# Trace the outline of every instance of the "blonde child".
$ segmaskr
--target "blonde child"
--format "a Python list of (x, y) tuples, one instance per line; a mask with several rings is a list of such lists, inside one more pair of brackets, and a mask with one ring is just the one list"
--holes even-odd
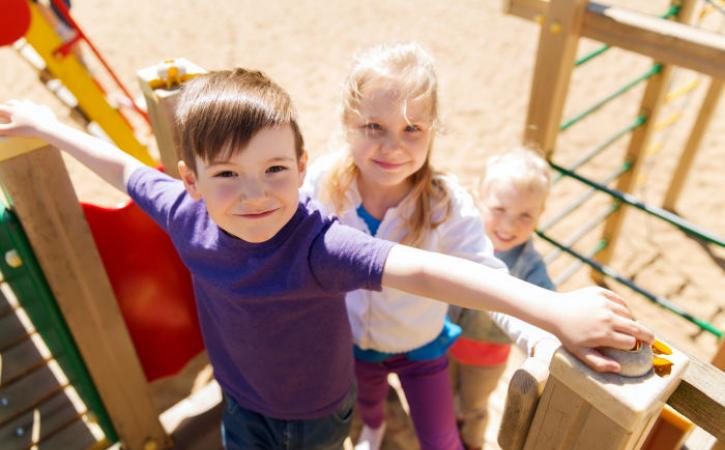
[(110, 184), (129, 194), (168, 234), (192, 276), (202, 332), (214, 373), (227, 401), (222, 420), (222, 439), (226, 449), (340, 449), (348, 431), (355, 396), (351, 333), (346, 314), (345, 293), (357, 289), (380, 290), (383, 286), (452, 302), (468, 308), (492, 309), (517, 315), (556, 333), (570, 350), (600, 370), (618, 370), (618, 365), (594, 354), (592, 348), (604, 345), (630, 349), (637, 338), (650, 342), (652, 334), (632, 320), (624, 301), (605, 290), (592, 290), (569, 294), (552, 294), (475, 263), (371, 238), (323, 214), (309, 199), (299, 197), (308, 159), (289, 95), (260, 72), (240, 69), (210, 72), (185, 84), (177, 109), (182, 150), (178, 167), (182, 180), (176, 180), (140, 162), (114, 146), (58, 122), (48, 110), (28, 102), (12, 101), (0, 105), (0, 136), (22, 135), (39, 137), (77, 159)]
[[(431, 149), (438, 126), (437, 81), (431, 57), (414, 43), (375, 46), (358, 57), (344, 87), (342, 119), (345, 142), (340, 151), (323, 158), (311, 167), (304, 189), (320, 200), (328, 212), (337, 214), (343, 223), (374, 236), (432, 251), (465, 258), (499, 269), (505, 266), (493, 257), (491, 245), (484, 233), (479, 213), (472, 199), (453, 177), (443, 175), (432, 168), (429, 161)], [(384, 289), (380, 292), (356, 291), (347, 294), (348, 315), (354, 336), (355, 369), (358, 383), (358, 405), (364, 425), (357, 449), (379, 449), (384, 433), (384, 402), (388, 388), (387, 375), (394, 372), (399, 375), (422, 450), (444, 450), (462, 448), (455, 421), (446, 350), (460, 333), (460, 328), (447, 319), (447, 306), (426, 296), (392, 289)], [(545, 334), (510, 318), (496, 314), (498, 322), (529, 350)]]
[[(531, 236), (543, 211), (550, 184), (550, 174), (547, 163), (534, 151), (524, 148), (517, 148), (509, 152), (491, 157), (487, 162), (484, 175), (478, 187), (481, 207), (486, 233), (493, 243), (496, 257), (502, 260), (507, 266), (511, 275), (548, 290), (556, 289), (548, 275), (544, 262), (533, 246)], [(486, 313), (451, 307), (451, 318), (464, 329), (462, 335), (451, 347), (451, 374), (454, 391), (458, 395), (461, 437), (466, 449), (479, 449), (483, 447), (484, 433), (488, 420), (487, 402), (503, 373), (510, 350), (510, 340)]]

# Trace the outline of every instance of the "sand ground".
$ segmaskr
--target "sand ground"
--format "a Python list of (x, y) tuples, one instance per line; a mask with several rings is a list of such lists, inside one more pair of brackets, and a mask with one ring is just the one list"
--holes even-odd
[[(338, 128), (341, 85), (355, 52), (383, 41), (415, 40), (427, 48), (436, 59), (445, 132), (437, 140), (433, 156), (436, 167), (457, 174), (467, 185), (472, 183), (489, 155), (520, 143), (528, 100), (538, 33), (538, 25), (501, 13), (501, 2), (489, 0), (445, 2), (422, 0), (414, 3), (400, 0), (359, 2), (213, 0), (176, 2), (132, 0), (100, 2), (76, 0), (73, 10), (75, 17), (134, 95), (141, 94), (134, 77), (137, 70), (169, 57), (182, 56), (209, 70), (237, 66), (261, 69), (289, 90), (297, 105), (308, 148), (313, 158), (327, 151)], [(725, 250), (700, 244), (672, 227), (635, 211), (629, 212), (614, 257), (613, 267), (654, 293), (666, 297), (679, 306), (725, 330), (725, 276)], [(677, 206), (680, 215), (720, 236), (725, 235), (724, 183), (725, 155), (725, 102), (720, 102)], [(664, 145), (647, 156), (635, 195), (655, 205), (660, 203), (709, 80), (701, 76), (698, 89), (668, 105), (661, 118), (682, 110), (682, 119), (653, 138)], [(568, 117), (645, 71), (652, 62), (646, 58), (615, 49), (575, 71), (564, 115)], [(560, 136), (554, 159), (565, 165), (633, 120), (643, 91), (639, 86)], [(626, 297), (639, 318), (664, 338), (700, 358), (708, 360), (717, 348), (716, 338), (613, 282), (610, 286)], [(9, 48), (0, 48), (0, 99), (27, 98), (51, 105), (62, 119), (70, 121), (67, 110), (38, 83), (35, 72)], [(124, 199), (75, 162), (67, 161), (79, 198), (110, 205)], [(552, 236), (564, 239), (609, 202), (605, 196), (597, 196), (551, 231)], [(603, 179), (621, 163), (626, 138), (580, 171), (593, 179)], [(544, 222), (583, 190), (577, 182), (565, 179), (553, 188)], [(653, 13), (665, 10), (667, 1), (617, 0), (617, 4)], [(564, 291), (591, 283), (584, 268), (560, 286)], [(721, 32), (725, 19), (714, 12), (703, 21), (703, 26)], [(681, 69), (673, 76), (673, 88), (699, 77)], [(550, 267), (554, 277), (560, 275), (573, 260), (562, 256)], [(599, 239), (597, 231), (576, 246), (585, 253)], [(584, 40), (579, 53), (596, 48), (599, 44)], [(546, 254), (551, 248), (541, 241), (538, 248)]]

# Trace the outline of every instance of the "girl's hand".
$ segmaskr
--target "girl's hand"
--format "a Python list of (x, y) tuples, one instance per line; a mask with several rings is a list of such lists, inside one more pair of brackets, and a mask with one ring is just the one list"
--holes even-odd
[(655, 338), (651, 331), (634, 320), (624, 300), (612, 291), (596, 287), (591, 287), (561, 294), (558, 301), (551, 310), (558, 336), (566, 348), (593, 369), (602, 372), (618, 372), (621, 368), (619, 363), (597, 351), (596, 347), (609, 347), (628, 350), (634, 347), (637, 340), (649, 343)]
[(38, 105), (29, 101), (11, 100), (0, 105), (0, 136), (16, 136), (39, 137), (43, 129), (58, 122), (53, 112), (46, 106)]

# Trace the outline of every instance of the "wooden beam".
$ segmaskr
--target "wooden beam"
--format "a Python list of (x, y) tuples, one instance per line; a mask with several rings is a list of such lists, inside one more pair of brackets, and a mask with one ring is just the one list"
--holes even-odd
[(690, 363), (683, 377), (681, 383), (667, 401), (671, 406), (694, 422), (698, 426), (706, 431), (720, 441), (725, 442), (725, 392), (725, 373), (713, 366), (689, 355)]
[(716, 107), (723, 88), (723, 79), (712, 79), (696, 119), (672, 177), (663, 202), (663, 208), (674, 211), (676, 206), (677, 200), (686, 180), (696, 155)]
[[(155, 444), (158, 448), (166, 446), (168, 441), (149, 396), (147, 383), (102, 263), (59, 151), (51, 146), (44, 146), (36, 150), (0, 162), (0, 181), (21, 223), (61, 311), (68, 325), (118, 434), (127, 449), (142, 449), (149, 444)], [(4, 147), (13, 147), (14, 139), (0, 141), (0, 155)]]
[[(671, 21), (618, 7), (590, 2), (584, 12), (581, 35), (604, 43), (647, 56), (667, 64), (675, 65), (697, 71), (715, 78), (725, 79), (725, 36), (717, 33), (697, 29), (685, 24)], [(547, 17), (550, 9), (550, 2), (543, 0), (508, 0), (504, 8), (505, 12), (530, 20)]]
[(548, 157), (553, 152), (560, 125), (572, 70), (573, 70), (580, 33), (582, 19), (587, 0), (553, 0), (549, 7), (547, 16), (541, 21), (541, 28), (524, 133), (524, 143), (534, 147)]
[[(664, 101), (668, 82), (674, 67), (664, 64), (659, 73), (648, 80), (637, 115), (646, 117), (645, 123), (633, 131), (625, 153), (624, 162), (630, 164), (630, 169), (617, 180), (616, 189), (621, 192), (632, 192), (643, 160), (642, 155), (649, 144), (651, 136), (654, 132), (658, 113)], [(601, 264), (608, 265), (612, 258), (623, 222), (628, 208), (620, 208), (606, 220), (602, 234), (602, 238), (608, 245), (594, 258)], [(677, 21), (688, 22), (694, 11), (696, 0), (684, 0)], [(593, 270), (589, 273), (594, 281), (600, 284), (604, 284), (604, 276), (600, 271)], [(656, 61), (652, 63), (660, 63)]]

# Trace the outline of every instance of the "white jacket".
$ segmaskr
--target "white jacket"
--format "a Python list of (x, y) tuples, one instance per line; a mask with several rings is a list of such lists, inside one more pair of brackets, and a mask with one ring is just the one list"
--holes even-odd
[[(449, 304), (428, 298), (414, 295), (390, 288), (384, 288), (381, 292), (359, 290), (348, 293), (346, 300), (354, 341), (361, 349), (371, 349), (388, 353), (403, 353), (420, 347), (430, 342), (441, 333)], [(421, 248), (474, 261), (496, 269), (506, 270), (505, 265), (493, 256), (492, 244), (485, 234), (480, 214), (471, 197), (453, 176), (446, 176), (441, 178), (449, 191), (452, 206), (448, 219), (431, 232)], [(549, 334), (520, 320), (498, 313), (491, 313), (492, 318), (520, 347), (530, 354), (532, 346), (541, 339)], [(335, 214), (334, 206), (321, 198), (320, 193), (325, 176), (340, 155), (332, 154), (319, 159), (309, 168), (302, 192), (320, 201), (325, 213)], [(403, 219), (413, 206), (405, 199), (397, 206), (388, 210), (382, 220), (375, 237), (400, 243), (405, 233), (401, 226)], [(345, 209), (339, 216), (341, 222), (369, 234), (367, 225), (355, 210), (362, 202), (356, 183), (354, 181), (346, 195)]]

